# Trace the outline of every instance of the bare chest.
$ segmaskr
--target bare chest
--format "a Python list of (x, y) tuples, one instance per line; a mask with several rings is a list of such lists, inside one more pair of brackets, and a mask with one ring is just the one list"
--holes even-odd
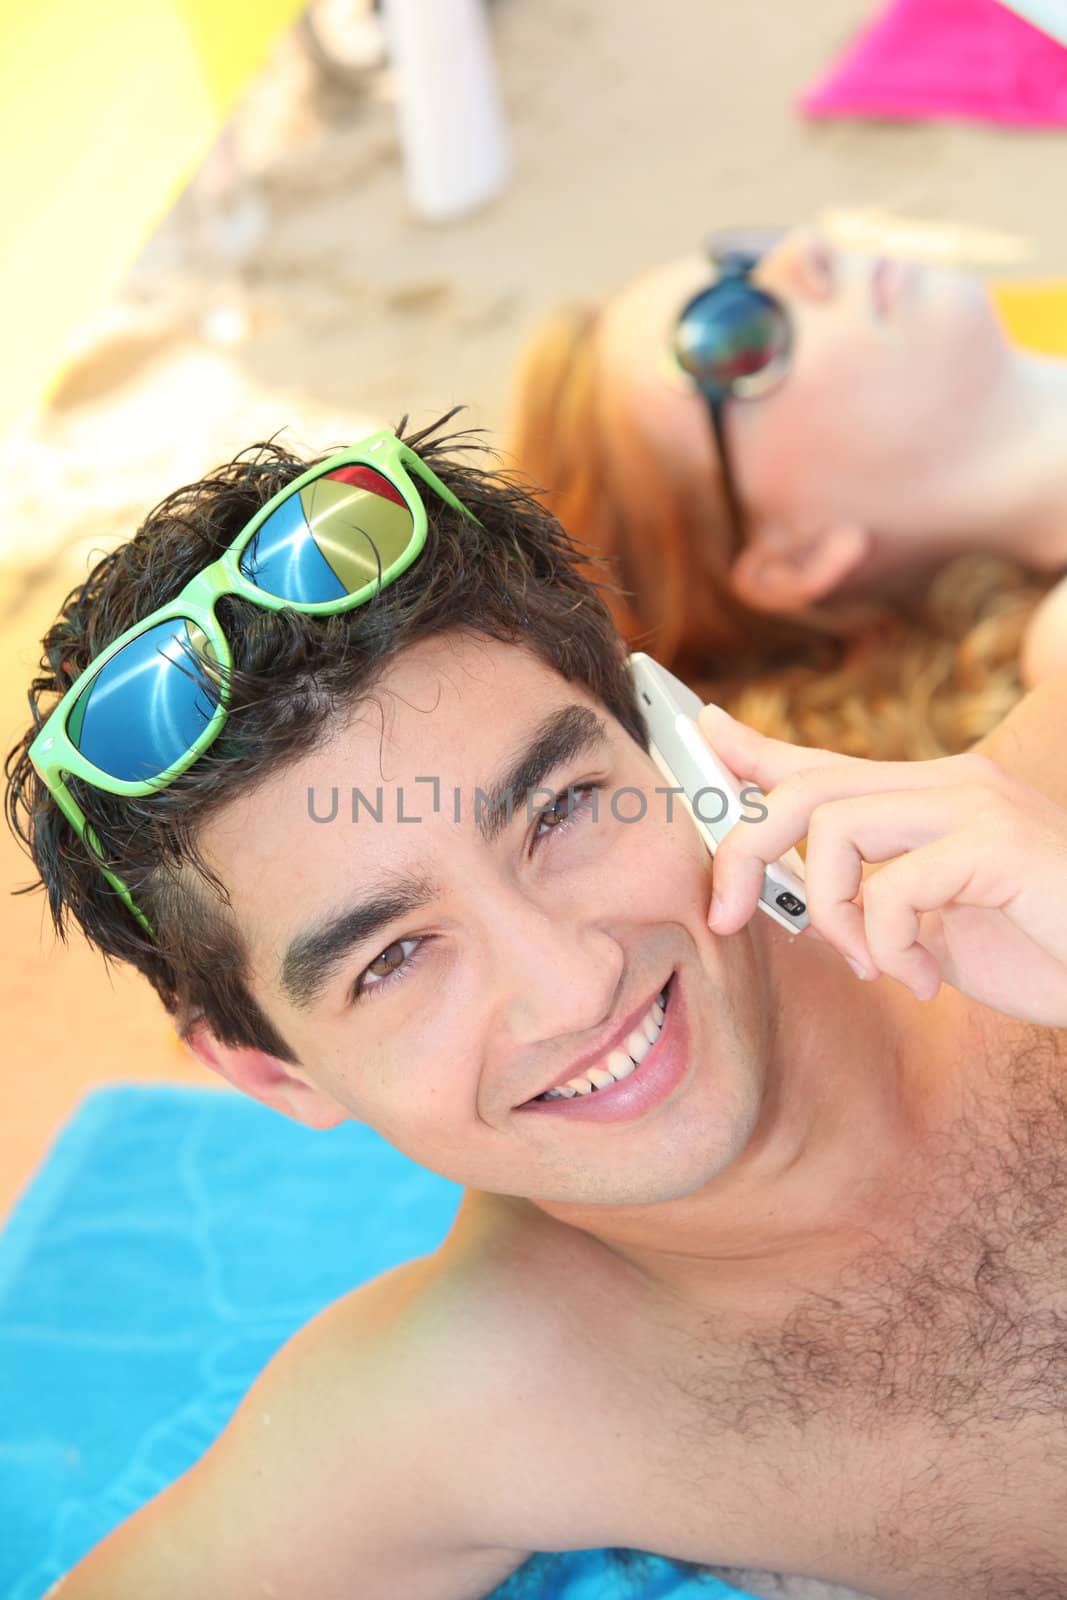
[(781, 1316), (756, 1324), (738, 1301), (683, 1319), (643, 1306), (615, 1305), (610, 1316), (589, 1296), (552, 1353), (551, 1383), (538, 1384), (544, 1406), (540, 1433), (553, 1468), (538, 1497), (558, 1548), (604, 1545), (656, 1551), (673, 1558), (747, 1574), (742, 1584), (760, 1592), (753, 1570), (810, 1574), (854, 1592), (912, 1600), (1042, 1600), (1067, 1593), (1067, 1153), (1031, 1130), (1018, 1130), (1013, 1149), (961, 1156), (927, 1196), (907, 1235), (881, 1237), (829, 1279), (799, 1287)]
[(726, 1313), (662, 1338), (631, 1395), (628, 1422), (640, 1444), (619, 1467), (620, 1499), (632, 1516), (627, 1542), (716, 1567), (810, 1573), (860, 1592), (912, 1600), (976, 1600), (1009, 1595), (1032, 1600), (1067, 1594), (1067, 1278), (1058, 1261), (1025, 1274), (978, 1240), (968, 1261), (959, 1257), (917, 1266), (873, 1257), (828, 1291), (805, 1293), (779, 1327), (753, 1327)]

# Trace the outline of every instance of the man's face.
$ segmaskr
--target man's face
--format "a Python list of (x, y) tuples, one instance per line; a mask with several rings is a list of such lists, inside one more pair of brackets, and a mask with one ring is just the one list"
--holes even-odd
[[(231, 891), (233, 911), (249, 943), (252, 991), (299, 1058), (303, 1078), (421, 1165), (476, 1189), (555, 1201), (646, 1204), (696, 1191), (742, 1151), (759, 1117), (767, 1052), (759, 948), (749, 933), (717, 940), (705, 926), (712, 869), (703, 845), (677, 798), (671, 820), (657, 767), (601, 705), (520, 648), (452, 634), (405, 650), (350, 720), (306, 758), (225, 809), (204, 832), (200, 845)], [(624, 1117), (609, 1115), (611, 1096), (529, 1102), (625, 1040), (670, 982), (661, 1035), (624, 1087), (635, 1095), (643, 1072), (648, 1088)], [(484, 797), (505, 779), (515, 782), (512, 818), (491, 829)]]

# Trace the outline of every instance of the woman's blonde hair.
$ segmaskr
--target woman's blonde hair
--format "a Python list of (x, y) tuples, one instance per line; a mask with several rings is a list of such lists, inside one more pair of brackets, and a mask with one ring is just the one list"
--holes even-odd
[(591, 565), (605, 560), (618, 590), (605, 596), (619, 631), (631, 648), (647, 650), (701, 693), (766, 734), (877, 759), (918, 759), (963, 751), (1001, 721), (1024, 691), (1019, 672), (1020, 646), (1028, 619), (1050, 584), (1011, 562), (982, 554), (955, 558), (924, 582), (913, 600), (813, 607), (787, 618), (752, 611), (735, 596), (728, 582), (722, 510), (676, 481), (629, 411), (604, 392), (597, 352), (597, 314), (587, 308), (567, 308), (548, 321), (526, 349), (519, 368), (509, 454), (536, 483), (545, 505), (589, 551)]

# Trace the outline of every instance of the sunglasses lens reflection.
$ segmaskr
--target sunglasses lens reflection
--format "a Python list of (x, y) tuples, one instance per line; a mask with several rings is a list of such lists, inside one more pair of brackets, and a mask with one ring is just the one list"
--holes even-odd
[(369, 467), (352, 464), (316, 479), (283, 502), (263, 523), (240, 557), (241, 574), (267, 595), (293, 603), (313, 604), (338, 600), (377, 583), (409, 546), (414, 533), (414, 518), (404, 498), (390, 481)]
[(691, 301), (682, 312), (675, 331), (674, 350), (679, 364), (705, 392), (725, 395), (739, 383), (776, 363), (787, 354), (791, 342), (786, 314), (776, 301), (743, 279), (724, 278)]
[(165, 620), (130, 642), (108, 661), (76, 701), (67, 718), (67, 734), (75, 748), (99, 770), (120, 781), (148, 782), (175, 764), (193, 746), (213, 717), (219, 700), (216, 688), (203, 676), (215, 656), (209, 641), (196, 623), (179, 617)]
[[(67, 718), (66, 731), (74, 747), (102, 773), (124, 782), (149, 782), (175, 765), (196, 743), (215, 715), (220, 699), (215, 653), (203, 630), (192, 619), (177, 617), (156, 624), (113, 655), (77, 698)], [(401, 492), (380, 473), (356, 463), (323, 475), (289, 497), (267, 518), (239, 557), (243, 577), (264, 592), (284, 602), (310, 604), (339, 600), (366, 590), (368, 595), (412, 547), (415, 518)]]

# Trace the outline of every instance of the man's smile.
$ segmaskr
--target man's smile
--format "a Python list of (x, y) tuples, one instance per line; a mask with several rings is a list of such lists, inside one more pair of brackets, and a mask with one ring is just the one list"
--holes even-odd
[(666, 1098), (684, 1075), (688, 1059), (685, 1013), (676, 973), (672, 975), (650, 1004), (615, 1035), (619, 1042), (605, 1054), (593, 1056), (588, 1065), (516, 1108), (522, 1111), (558, 1113), (587, 1120), (623, 1121), (639, 1117)]

